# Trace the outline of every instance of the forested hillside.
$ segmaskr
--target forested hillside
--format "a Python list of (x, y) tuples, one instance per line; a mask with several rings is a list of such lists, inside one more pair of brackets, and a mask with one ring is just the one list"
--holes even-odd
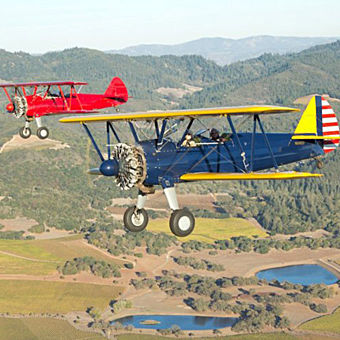
[[(122, 111), (137, 109), (153, 109), (179, 107), (188, 108), (204, 106), (232, 105), (256, 103), (266, 103), (292, 105), (296, 98), (313, 93), (328, 93), (331, 97), (340, 98), (340, 41), (331, 44), (315, 47), (297, 54), (283, 56), (267, 54), (257, 58), (223, 67), (197, 56), (132, 57), (106, 54), (98, 51), (78, 48), (37, 56), (0, 50), (0, 80), (7, 81), (53, 80), (67, 79), (87, 81), (91, 84), (85, 91), (103, 92), (113, 75), (118, 75), (126, 82), (131, 98), (128, 104), (121, 107)], [(34, 218), (42, 225), (71, 229), (79, 229), (90, 220), (96, 218), (98, 223), (106, 222), (108, 215), (105, 209), (113, 197), (124, 195), (134, 197), (135, 192), (120, 192), (110, 178), (94, 179), (85, 174), (87, 168), (99, 165), (95, 155), (89, 150), (86, 138), (78, 126), (61, 126), (54, 118), (47, 121), (52, 128), (52, 137), (69, 144), (70, 148), (59, 150), (19, 150), (0, 153), (0, 218), (11, 217), (18, 215)], [(236, 183), (202, 183), (180, 186), (179, 191), (203, 193), (228, 192), (231, 197), (219, 203), (230, 216), (254, 217), (266, 228), (272, 232), (289, 233), (326, 227), (335, 232), (340, 230), (338, 222), (340, 213), (340, 159), (338, 150), (325, 158), (325, 167), (321, 172), (325, 174), (323, 179), (278, 182)], [(0, 120), (0, 145), (9, 140), (22, 123), (1, 113)], [(286, 116), (264, 121), (265, 127), (274, 131), (292, 131), (299, 115)], [(199, 86), (202, 90), (182, 98), (170, 98), (155, 91), (160, 87), (183, 88), (184, 84)], [(297, 169), (317, 172), (314, 162), (296, 165)], [(336, 102), (331, 102), (335, 109), (340, 109)], [(104, 135), (100, 139), (105, 144)]]

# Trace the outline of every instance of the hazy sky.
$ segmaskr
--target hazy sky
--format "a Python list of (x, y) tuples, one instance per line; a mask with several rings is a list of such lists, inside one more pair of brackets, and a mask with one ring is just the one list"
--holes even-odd
[(102, 50), (117, 49), (137, 44), (152, 43), (174, 44), (204, 37), (215, 37), (238, 38), (254, 35), (311, 36), (340, 36), (340, 0), (138, 0), (51, 0), (18, 0), (14, 1), (0, 0), (0, 48), (12, 51), (23, 51), (37, 53), (74, 47), (88, 47)]

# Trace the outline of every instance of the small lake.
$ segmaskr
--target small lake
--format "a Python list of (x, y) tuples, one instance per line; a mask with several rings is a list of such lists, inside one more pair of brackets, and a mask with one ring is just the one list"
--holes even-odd
[[(131, 325), (136, 328), (151, 329), (166, 329), (170, 328), (174, 325), (178, 326), (183, 330), (210, 330), (222, 328), (229, 327), (233, 326), (236, 322), (238, 318), (226, 317), (214, 317), (202, 316), (180, 315), (136, 315), (132, 316), (129, 316), (114, 320), (110, 323), (120, 322), (124, 326)], [(142, 324), (147, 320), (152, 320), (160, 323), (149, 325), (151, 324)]]
[(336, 283), (338, 279), (334, 274), (323, 267), (319, 265), (313, 264), (307, 264), (305, 265), (297, 265), (282, 267), (274, 268), (260, 271), (255, 275), (260, 279), (265, 279), (268, 281), (277, 280), (280, 282), (286, 281), (295, 284), (307, 285), (324, 283), (324, 284), (328, 285)]

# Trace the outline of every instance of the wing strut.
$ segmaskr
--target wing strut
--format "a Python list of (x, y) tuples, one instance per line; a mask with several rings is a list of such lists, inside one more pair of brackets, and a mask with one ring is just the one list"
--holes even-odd
[(248, 165), (246, 161), (244, 149), (243, 148), (237, 133), (231, 118), (230, 115), (227, 115), (227, 119), (230, 126), (233, 134), (235, 137), (239, 148), (241, 152), (241, 156), (243, 161), (244, 167), (246, 172), (248, 172)]
[(97, 144), (94, 139), (94, 138), (89, 129), (85, 123), (82, 123), (82, 127), (83, 126), (91, 141), (96, 151), (102, 162), (104, 161), (104, 158)]
[[(265, 139), (266, 144), (270, 154), (275, 168), (278, 170), (278, 165), (274, 155), (270, 144), (267, 136), (264, 129), (260, 119), (258, 115), (255, 115), (255, 120), (257, 120), (259, 124), (261, 131)], [(254, 121), (254, 124), (256, 124), (256, 121)]]

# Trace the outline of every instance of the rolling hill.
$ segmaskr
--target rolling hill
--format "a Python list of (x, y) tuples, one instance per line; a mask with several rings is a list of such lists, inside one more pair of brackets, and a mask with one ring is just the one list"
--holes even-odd
[(330, 43), (338, 38), (324, 37), (293, 37), (271, 36), (253, 36), (239, 39), (230, 39), (217, 37), (215, 38), (203, 38), (179, 44), (172, 45), (156, 44), (140, 45), (127, 47), (119, 50), (111, 50), (107, 53), (112, 53), (133, 56), (150, 55), (154, 56), (171, 55), (181, 56), (186, 55), (199, 55), (214, 61), (220, 65), (230, 64), (239, 61), (260, 56), (265, 53), (273, 53), (282, 54), (295, 52), (299, 52), (315, 45)]

